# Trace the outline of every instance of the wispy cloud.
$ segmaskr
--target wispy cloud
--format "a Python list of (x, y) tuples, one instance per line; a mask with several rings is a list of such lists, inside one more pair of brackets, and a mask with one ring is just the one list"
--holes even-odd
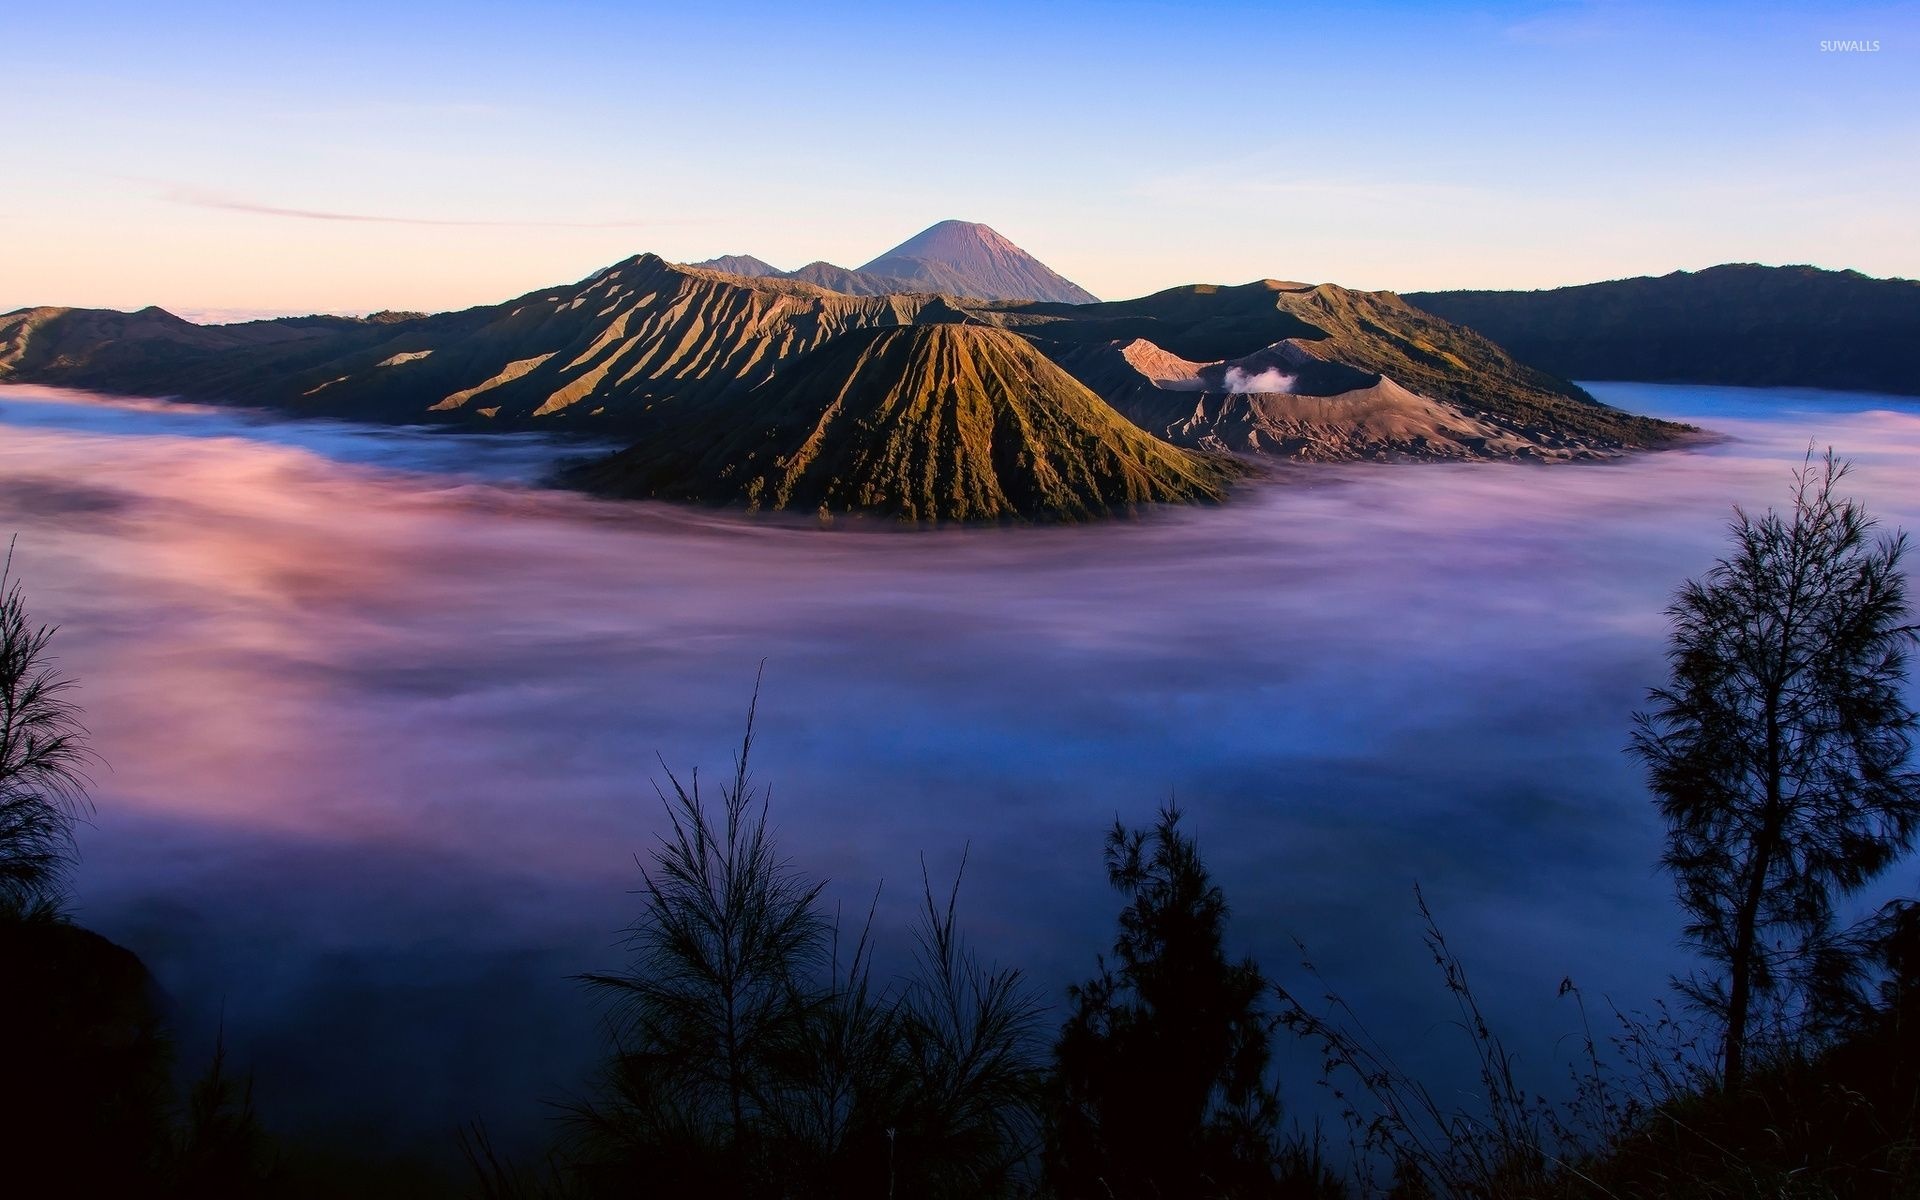
[(616, 229), (642, 228), (705, 223), (698, 219), (633, 218), (597, 221), (467, 219), (346, 212), (273, 205), (190, 187), (172, 187), (165, 196), (172, 202), (195, 207), (273, 217), (318, 221), (445, 227), (512, 228)]

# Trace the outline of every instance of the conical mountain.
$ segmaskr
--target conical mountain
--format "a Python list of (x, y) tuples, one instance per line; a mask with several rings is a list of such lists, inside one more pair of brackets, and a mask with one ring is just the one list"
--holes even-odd
[(937, 291), (964, 297), (989, 300), (1028, 300), (1072, 304), (1093, 303), (1097, 297), (1060, 275), (987, 225), (956, 220), (941, 221), (856, 269), (859, 273), (892, 281), (903, 291)]
[(814, 261), (792, 271), (782, 271), (751, 255), (728, 255), (690, 265), (745, 277), (771, 277), (801, 281), (847, 295), (934, 294), (985, 302), (1095, 303), (1095, 298), (986, 225), (949, 219), (932, 226), (855, 270), (824, 261)]
[(579, 482), (605, 493), (739, 503), (756, 509), (887, 514), (913, 522), (1089, 519), (1154, 503), (1219, 499), (1239, 469), (1228, 460), (1177, 449), (1133, 426), (1024, 339), (1003, 330), (962, 323), (845, 332), (756, 390), (744, 404), (717, 406), (652, 431), (640, 444), (580, 471)]

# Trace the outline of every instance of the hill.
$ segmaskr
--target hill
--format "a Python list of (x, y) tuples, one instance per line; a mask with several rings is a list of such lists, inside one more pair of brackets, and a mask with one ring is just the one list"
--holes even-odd
[(792, 277), (765, 261), (751, 255), (727, 255), (690, 265), (700, 268), (749, 277)]
[(1479, 334), (1423, 313), (1392, 294), (1265, 280), (1235, 287), (1193, 284), (1134, 300), (1081, 306), (1021, 305), (982, 310), (981, 318), (1021, 331), (1140, 426), (1182, 444), (1311, 459), (1374, 458), (1593, 458), (1670, 442), (1685, 430), (1601, 404), (1575, 385), (1525, 365)]
[(155, 306), (132, 312), (44, 307), (19, 310), (0, 317), (0, 381), (12, 376), (46, 383), (85, 387), (128, 380), (150, 383), (161, 391), (172, 390), (177, 378), (190, 378), (195, 367), (215, 358), (259, 352), (296, 356), (305, 348), (380, 341), (399, 322), (386, 313), (367, 318), (316, 316), (216, 325), (197, 325)]
[(1920, 395), (1920, 364), (1908, 349), (1920, 339), (1920, 282), (1799, 266), (1729, 264), (1701, 270), (1536, 291), (1447, 291), (1408, 294), (1407, 301), (1448, 320), (1473, 327), (1526, 361), (1568, 378), (1690, 382), (1747, 386), (1798, 386)]
[(752, 393), (741, 406), (687, 411), (630, 449), (578, 472), (577, 481), (602, 493), (746, 504), (750, 508), (824, 513), (877, 512), (916, 522), (1034, 519), (1077, 520), (1136, 510), (1145, 504), (1220, 499), (1236, 470), (1229, 462), (1179, 450), (1142, 433), (1022, 338), (1001, 330), (955, 322), (846, 333)]
[(494, 426), (580, 426), (611, 431), (634, 429), (662, 402), (690, 402), (752, 387), (770, 377), (777, 365), (849, 329), (907, 323), (932, 297), (851, 297), (780, 279), (755, 279), (673, 266), (654, 255), (638, 255), (572, 284), (535, 291), (501, 305), (383, 323), (321, 318), (199, 327), (152, 308), (136, 315), (37, 308), (0, 317), (0, 378), (219, 402), (265, 405), (315, 414), (381, 421), (460, 420)]

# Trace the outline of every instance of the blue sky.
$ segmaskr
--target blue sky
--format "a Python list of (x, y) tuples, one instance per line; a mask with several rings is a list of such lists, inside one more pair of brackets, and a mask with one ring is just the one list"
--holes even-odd
[[(1179, 283), (1279, 277), (1402, 290), (1452, 286), (1547, 286), (1737, 260), (1849, 267), (1880, 275), (1920, 276), (1920, 5), (1346, 4), (1064, 2), (1049, 4), (589, 4), (175, 5), (74, 3), (9, 12), (0, 53), (8, 154), (0, 162), (0, 309), (43, 303), (261, 312), (449, 307), (502, 300), (648, 249), (679, 260), (746, 251), (788, 267), (819, 257), (853, 266), (941, 217), (986, 221), (1101, 296), (1128, 296)], [(1821, 41), (1878, 40), (1879, 52), (1822, 52)]]

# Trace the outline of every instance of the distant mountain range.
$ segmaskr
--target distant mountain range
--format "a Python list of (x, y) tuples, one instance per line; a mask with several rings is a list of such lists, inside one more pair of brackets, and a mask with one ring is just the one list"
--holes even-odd
[(1690, 382), (1750, 386), (1796, 386), (1920, 395), (1920, 282), (1802, 266), (1730, 265), (1540, 291), (1450, 291), (1407, 294), (1406, 300), (1429, 312), (1479, 330), (1525, 361), (1570, 379)]
[(690, 265), (739, 275), (799, 280), (847, 294), (937, 293), (957, 298), (985, 300), (1025, 300), (1077, 304), (1096, 302), (1095, 296), (1060, 275), (986, 225), (952, 220), (940, 222), (851, 271), (819, 260), (792, 271), (783, 271), (751, 255), (730, 255)]
[[(1312, 460), (1498, 459), (1548, 461), (1606, 457), (1675, 440), (1682, 428), (1608, 408), (1569, 382), (1520, 363), (1488, 339), (1387, 294), (1268, 280), (1235, 287), (1191, 285), (1124, 302), (994, 301), (923, 291), (857, 294), (751, 270), (757, 260), (725, 260), (734, 271), (676, 265), (645, 253), (572, 283), (458, 313), (295, 318), (201, 327), (154, 308), (133, 312), (39, 308), (0, 316), (0, 378), (388, 422), (439, 421), (488, 428), (579, 430), (624, 439), (632, 448), (569, 474), (568, 482), (603, 492), (823, 513), (874, 512), (917, 522), (1089, 518), (1161, 503), (1219, 500), (1253, 455)], [(945, 222), (876, 261), (899, 271), (967, 270), (980, 279), (1059, 279), (1016, 249), (980, 236), (984, 227)]]

